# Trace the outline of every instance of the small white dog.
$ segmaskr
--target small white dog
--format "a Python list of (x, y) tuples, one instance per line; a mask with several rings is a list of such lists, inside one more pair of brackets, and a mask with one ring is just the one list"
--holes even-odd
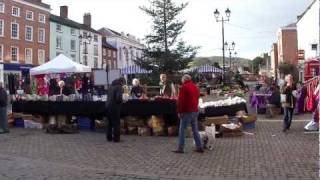
[[(202, 144), (203, 144), (203, 148), (206, 149), (213, 150), (213, 145), (215, 138), (215, 125), (211, 125), (213, 126), (207, 126), (205, 127), (205, 131), (201, 131), (199, 132)], [(195, 145), (195, 142), (194, 143)]]

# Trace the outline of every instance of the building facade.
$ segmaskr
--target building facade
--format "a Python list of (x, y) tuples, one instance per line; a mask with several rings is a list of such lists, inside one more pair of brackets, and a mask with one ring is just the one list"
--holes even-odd
[[(107, 44), (106, 39), (104, 36), (102, 39), (102, 65), (103, 69), (107, 69), (105, 68), (108, 67), (108, 69), (117, 69), (117, 49), (108, 43)], [(109, 66), (106, 66), (107, 65)]]
[(271, 66), (270, 68), (272, 76), (276, 78), (278, 77), (278, 47), (277, 43), (273, 43), (272, 48), (270, 52)]
[(278, 30), (278, 60), (279, 64), (280, 64), (285, 62), (290, 64), (297, 65), (298, 63), (298, 57), (297, 52), (298, 54), (297, 30), (296, 23), (283, 27)]
[(106, 28), (102, 28), (98, 31), (103, 35), (101, 36), (106, 37), (106, 41), (111, 45), (117, 49), (117, 68), (121, 69), (126, 68), (131, 66), (135, 66), (134, 60), (135, 60), (142, 57), (143, 49), (144, 49), (144, 45), (140, 43), (140, 40), (129, 34), (119, 33), (110, 29)]
[(68, 7), (66, 6), (61, 6), (60, 9), (60, 16), (52, 15), (50, 17), (50, 59), (52, 59), (62, 53), (63, 54), (72, 59), (76, 62), (80, 62), (80, 40), (79, 42), (80, 29), (81, 25), (80, 24), (69, 19), (68, 18)]
[(28, 77), (29, 69), (34, 66), (44, 63), (49, 60), (49, 51), (50, 25), (49, 21), (50, 11), (50, 5), (44, 3), (40, 0), (0, 0), (0, 58), (1, 68), (0, 66), (1, 74), (0, 81), (4, 81), (7, 87), (18, 80), (17, 79), (24, 81), (24, 77)]
[(320, 56), (319, 46), (320, 42), (320, 19), (319, 21), (320, 15), (320, 1), (318, 0), (314, 0), (313, 2), (306, 10), (302, 15), (298, 16), (297, 26), (298, 44), (298, 49), (300, 50), (304, 50), (305, 59), (307, 59)]
[(91, 27), (91, 16), (89, 13), (85, 13), (83, 19), (83, 23), (80, 28), (80, 63), (86, 65), (87, 65), (93, 68), (102, 68), (102, 35)]
[[(299, 73), (299, 78), (301, 82), (305, 79), (304, 74), (305, 76), (305, 67), (306, 69), (305, 64), (311, 63), (306, 61), (309, 61), (307, 60), (313, 61), (313, 59), (319, 59), (320, 55), (320, 1), (318, 0), (314, 0), (306, 10), (299, 16), (298, 15), (297, 26), (298, 45), (299, 55), (299, 61), (298, 65)], [(311, 68), (310, 72), (315, 72), (315, 70)]]

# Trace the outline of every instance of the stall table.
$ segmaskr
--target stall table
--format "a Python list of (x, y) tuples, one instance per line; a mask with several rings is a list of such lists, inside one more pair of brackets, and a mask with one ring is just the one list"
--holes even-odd
[[(57, 115), (61, 114), (65, 115), (86, 116), (104, 116), (106, 111), (105, 102), (83, 101), (64, 102), (42, 101), (17, 101), (13, 102), (12, 109), (13, 112), (17, 112), (33, 114), (44, 115)], [(121, 111), (121, 115), (124, 116), (162, 115), (165, 114), (169, 115), (172, 114), (176, 114), (176, 102), (171, 100), (147, 101), (134, 100), (130, 100), (122, 105)]]

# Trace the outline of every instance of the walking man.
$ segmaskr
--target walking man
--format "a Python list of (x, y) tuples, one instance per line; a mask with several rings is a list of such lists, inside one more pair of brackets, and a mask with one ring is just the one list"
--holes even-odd
[(7, 101), (8, 103), (7, 93), (3, 86), (3, 84), (4, 83), (0, 82), (0, 134), (7, 133), (9, 133), (8, 125), (7, 114)]
[(123, 94), (123, 86), (125, 81), (122, 77), (113, 81), (110, 88), (108, 90), (107, 103), (106, 101), (107, 117), (108, 125), (106, 129), (106, 133), (107, 141), (120, 142), (120, 120), (121, 106), (123, 102), (122, 96)]
[(180, 121), (178, 144), (178, 149), (173, 152), (178, 153), (184, 153), (185, 137), (185, 130), (189, 124), (191, 124), (193, 135), (195, 141), (196, 147), (196, 152), (203, 153), (203, 148), (202, 146), (198, 128), (198, 105), (199, 97), (200, 95), (199, 90), (193, 83), (190, 75), (184, 75), (182, 78), (182, 87), (180, 88), (177, 106), (178, 114)]

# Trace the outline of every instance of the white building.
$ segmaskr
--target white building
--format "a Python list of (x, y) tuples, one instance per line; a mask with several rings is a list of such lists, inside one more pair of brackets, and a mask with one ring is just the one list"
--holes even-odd
[(314, 57), (319, 57), (320, 55), (319, 47), (320, 43), (320, 0), (314, 0), (310, 6), (299, 16), (298, 17), (297, 26), (298, 46), (298, 50), (303, 52), (304, 50), (304, 58), (299, 59), (299, 73), (300, 79), (303, 79), (304, 69), (304, 60), (307, 60)]
[(80, 63), (86, 65), (87, 65), (93, 68), (102, 68), (102, 35), (97, 31), (92, 28), (91, 27), (91, 15), (88, 13), (84, 15), (84, 21), (80, 29), (80, 40)]
[(311, 58), (314, 57), (319, 56), (320, 50), (319, 52), (320, 30), (320, 24), (319, 20), (320, 12), (319, 10), (320, 6), (320, 1), (318, 0), (314, 0), (313, 2), (306, 10), (302, 15), (298, 16), (297, 26), (298, 36), (298, 49), (300, 50), (304, 50), (305, 52), (305, 59)]
[(106, 37), (107, 42), (112, 45), (112, 46), (117, 48), (118, 55), (117, 58), (117, 63), (118, 67), (117, 68), (121, 69), (135, 65), (134, 60), (142, 57), (143, 49), (145, 48), (143, 44), (141, 44), (139, 39), (138, 39), (134, 36), (129, 34), (119, 33), (110, 29), (106, 28), (102, 28), (98, 31), (102, 34), (102, 36)]

